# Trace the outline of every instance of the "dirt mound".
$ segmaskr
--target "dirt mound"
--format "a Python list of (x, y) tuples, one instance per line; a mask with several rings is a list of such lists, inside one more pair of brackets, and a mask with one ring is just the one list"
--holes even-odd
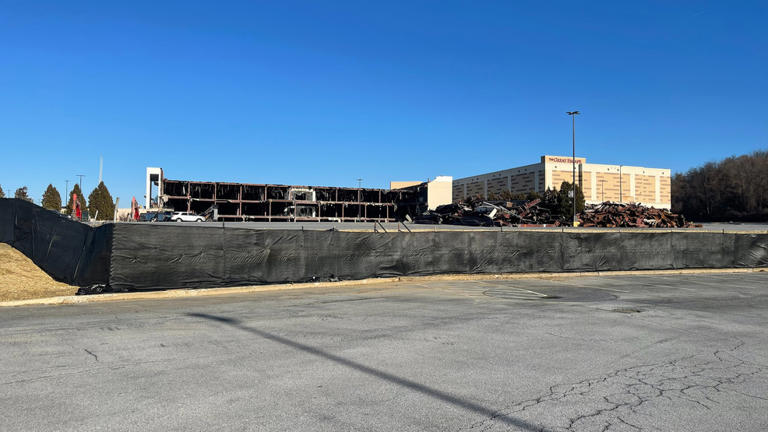
[(58, 282), (54, 280), (38, 267), (28, 258), (19, 251), (4, 243), (0, 243), (0, 301), (20, 300), (58, 296), (73, 295), (77, 292), (77, 287)]

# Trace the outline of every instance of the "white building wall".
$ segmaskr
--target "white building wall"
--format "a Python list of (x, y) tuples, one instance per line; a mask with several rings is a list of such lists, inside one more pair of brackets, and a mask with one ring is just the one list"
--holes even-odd
[(163, 173), (162, 168), (152, 167), (147, 167), (146, 170), (145, 202), (145, 208), (147, 209), (151, 208), (151, 201), (150, 203), (151, 196), (152, 182), (158, 182), (158, 188), (156, 194), (157, 197), (159, 197), (163, 194), (162, 187), (162, 183)]

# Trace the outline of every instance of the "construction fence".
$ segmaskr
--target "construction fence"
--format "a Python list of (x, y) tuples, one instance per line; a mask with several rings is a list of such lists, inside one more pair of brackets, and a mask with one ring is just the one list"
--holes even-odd
[(102, 283), (120, 290), (141, 290), (212, 287), (402, 276), (445, 274), (488, 274), (534, 272), (570, 272), (712, 268), (749, 268), (768, 267), (768, 234), (689, 231), (520, 231), (359, 232), (228, 228), (213, 228), (192, 224), (185, 226), (154, 224), (108, 224), (94, 229), (22, 201), (3, 199), (0, 203), (0, 240), (20, 250), (55, 279), (79, 285)]

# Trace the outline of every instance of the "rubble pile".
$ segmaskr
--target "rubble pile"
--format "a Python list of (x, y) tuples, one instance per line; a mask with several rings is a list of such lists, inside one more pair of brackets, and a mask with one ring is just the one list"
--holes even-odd
[[(571, 214), (569, 209), (562, 210), (562, 205), (551, 195), (545, 195), (543, 202), (540, 198), (532, 200), (486, 201), (479, 198), (469, 198), (462, 202), (439, 206), (434, 210), (429, 210), (414, 218), (414, 222), (420, 224), (441, 224), (475, 226), (517, 226), (534, 225), (571, 226)], [(688, 228), (695, 226), (680, 215), (661, 209), (634, 204), (624, 204), (605, 202), (601, 204), (588, 206), (577, 217), (580, 226), (587, 227)]]
[(577, 216), (582, 227), (640, 227), (663, 228), (689, 228), (695, 226), (691, 223), (686, 221), (682, 215), (675, 214), (662, 209), (647, 207), (637, 204), (623, 204), (607, 202), (589, 207)]
[(414, 219), (414, 223), (425, 224), (444, 224), (474, 226), (506, 226), (530, 224), (542, 225), (547, 224), (555, 224), (559, 225), (559, 221), (553, 218), (551, 211), (542, 205), (539, 199), (531, 201), (518, 200), (514, 201), (485, 201), (478, 199), (469, 199), (463, 202), (439, 206), (433, 211), (428, 210)]

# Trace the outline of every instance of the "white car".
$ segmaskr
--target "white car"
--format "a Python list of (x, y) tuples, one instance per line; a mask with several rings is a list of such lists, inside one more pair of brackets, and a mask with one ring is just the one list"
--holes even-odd
[(202, 222), (205, 220), (202, 216), (189, 212), (173, 212), (170, 218), (170, 221), (175, 222)]

